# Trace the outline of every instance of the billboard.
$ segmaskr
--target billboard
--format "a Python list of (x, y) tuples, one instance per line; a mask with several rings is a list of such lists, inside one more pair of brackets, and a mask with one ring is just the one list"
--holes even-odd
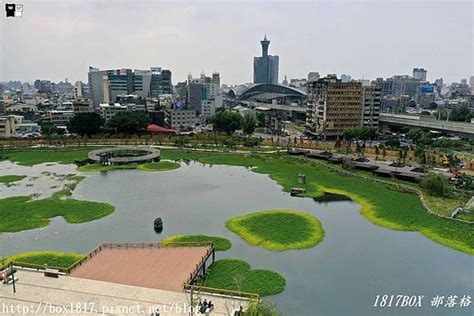
[(424, 85), (423, 87), (422, 85), (420, 91), (423, 93), (432, 93), (434, 92), (434, 88), (433, 85)]

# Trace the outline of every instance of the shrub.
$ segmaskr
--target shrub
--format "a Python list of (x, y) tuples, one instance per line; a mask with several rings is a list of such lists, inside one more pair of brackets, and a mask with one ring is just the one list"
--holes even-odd
[(426, 190), (427, 190), (429, 194), (435, 196), (446, 197), (449, 193), (449, 184), (447, 180), (444, 176), (436, 174), (429, 174), (421, 183), (421, 187)]

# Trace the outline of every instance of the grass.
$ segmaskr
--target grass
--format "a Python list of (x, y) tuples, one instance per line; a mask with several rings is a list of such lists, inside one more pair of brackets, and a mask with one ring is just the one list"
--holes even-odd
[(105, 165), (93, 164), (90, 164), (86, 165), (80, 166), (76, 169), (79, 171), (86, 172), (109, 171), (114, 170), (135, 169), (137, 168), (137, 165)]
[(1, 259), (0, 263), (0, 267), (7, 265), (10, 261), (15, 261), (34, 264), (39, 265), (45, 265), (63, 268), (67, 268), (68, 267), (83, 257), (84, 256), (79, 254), (73, 253), (68, 253), (52, 251), (39, 251), (35, 252), (27, 252), (20, 254), (6, 257)]
[(153, 171), (151, 172), (158, 171), (165, 171), (172, 170), (176, 169), (180, 167), (180, 164), (175, 162), (167, 161), (161, 161), (159, 162), (147, 163), (138, 165), (137, 169), (145, 171)]
[(128, 165), (107, 165), (91, 164), (78, 167), (78, 171), (86, 172), (107, 171), (115, 170), (134, 169), (139, 169), (139, 170), (152, 172), (159, 171), (164, 171), (173, 170), (179, 168), (180, 164), (175, 162), (169, 161), (159, 161), (161, 162), (146, 163), (138, 165), (134, 164)]
[(23, 179), (27, 176), (24, 175), (6, 175), (4, 176), (0, 176), (0, 183), (10, 183), (22, 180)]
[[(205, 277), (204, 286), (229, 290), (252, 293), (256, 293), (262, 296), (272, 295), (277, 294), (283, 291), (286, 285), (286, 281), (284, 277), (277, 273), (269, 270), (264, 270), (258, 269), (252, 270), (250, 265), (245, 261), (233, 259), (220, 259), (211, 264)], [(235, 282), (236, 279), (240, 279), (244, 282)]]
[[(217, 154), (192, 151), (161, 150), (161, 159), (178, 160), (182, 159), (195, 160), (209, 164), (223, 164), (239, 166), (252, 167), (255, 172), (266, 174), (282, 186), (284, 191), (289, 192), (292, 187), (303, 187), (307, 190), (305, 197), (320, 197), (326, 192), (345, 195), (361, 205), (361, 214), (374, 224), (391, 229), (410, 231), (417, 231), (435, 242), (459, 251), (474, 255), (474, 230), (469, 225), (444, 219), (428, 214), (415, 194), (401, 192), (388, 186), (382, 185), (373, 181), (339, 174), (326, 168), (320, 164), (285, 155), (241, 155), (221, 153)], [(20, 163), (45, 162), (45, 157), (33, 150), (25, 150), (17, 152), (0, 152), (0, 156), (7, 156), (11, 159)], [(85, 158), (89, 149), (58, 152), (49, 155), (49, 161), (58, 161), (62, 162)], [(306, 184), (302, 185), (298, 183), (297, 176), (300, 172), (306, 174), (307, 180)]]
[(89, 148), (82, 148), (78, 149), (74, 148), (70, 148), (66, 149), (31, 149), (14, 151), (8, 150), (0, 151), (0, 155), (7, 158), (12, 161), (16, 162), (20, 165), (28, 166), (32, 166), (37, 164), (55, 162), (62, 164), (69, 164), (74, 162), (74, 160), (82, 160), (86, 159), (88, 154), (92, 150)]
[(71, 194), (71, 190), (66, 188), (54, 194), (49, 198), (34, 200), (29, 196), (18, 196), (0, 199), (0, 232), (15, 232), (47, 226), (53, 217), (61, 216), (69, 223), (81, 223), (88, 222), (99, 219), (108, 215), (114, 211), (114, 207), (110, 204), (99, 202), (87, 201), (65, 198)]
[(295, 249), (310, 248), (321, 242), (324, 236), (324, 231), (319, 220), (309, 214), (297, 211), (283, 210), (272, 210), (249, 214), (232, 218), (225, 224), (229, 229), (237, 234), (243, 239), (250, 244), (271, 250), (280, 251), (291, 249)]
[(176, 235), (174, 236), (167, 237), (162, 240), (162, 242), (201, 242), (212, 241), (216, 250), (219, 251), (225, 251), (231, 248), (232, 244), (228, 239), (220, 237), (215, 236), (199, 235)]

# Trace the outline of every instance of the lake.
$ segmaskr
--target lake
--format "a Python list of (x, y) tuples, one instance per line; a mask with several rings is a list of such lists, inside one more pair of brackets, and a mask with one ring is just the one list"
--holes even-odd
[[(15, 233), (0, 234), (0, 254), (5, 255), (35, 250), (49, 250), (87, 252), (104, 241), (158, 241), (167, 236), (178, 234), (205, 234), (221, 236), (230, 239), (233, 245), (229, 251), (217, 253), (217, 259), (228, 257), (246, 260), (255, 268), (268, 269), (281, 273), (288, 281), (284, 292), (271, 298), (280, 310), (289, 315), (472, 315), (472, 307), (431, 307), (432, 296), (473, 295), (474, 257), (440, 245), (415, 232), (398, 232), (374, 225), (359, 214), (359, 205), (350, 201), (342, 201), (321, 203), (309, 198), (292, 197), (266, 175), (255, 173), (243, 167), (208, 165), (192, 162), (176, 170), (164, 172), (146, 172), (135, 170), (119, 170), (103, 173), (85, 173), (86, 177), (73, 192), (74, 198), (107, 202), (117, 207), (116, 211), (109, 216), (93, 222), (81, 224), (68, 224), (61, 218), (54, 218), (48, 227)], [(233, 216), (269, 209), (290, 209), (304, 211), (317, 217), (325, 230), (325, 239), (312, 249), (275, 252), (248, 245), (224, 227), (225, 222)], [(422, 308), (372, 308), (377, 294), (425, 295)], [(52, 168), (59, 173), (71, 173), (72, 165), (43, 165), (23, 167), (10, 164), (8, 172), (2, 170), (1, 174), (31, 174), (39, 176)], [(156, 235), (152, 224), (156, 217), (163, 217), (164, 231)], [(15, 192), (23, 186), (20, 181)], [(25, 188), (25, 195), (32, 193)], [(0, 196), (5, 197), (5, 190)]]

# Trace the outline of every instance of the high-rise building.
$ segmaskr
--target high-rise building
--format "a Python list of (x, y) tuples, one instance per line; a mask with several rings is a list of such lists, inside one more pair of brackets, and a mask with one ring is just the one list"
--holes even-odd
[(401, 95), (408, 95), (412, 98), (415, 98), (419, 88), (423, 83), (423, 81), (414, 78), (407, 75), (397, 75), (380, 82), (377, 79), (377, 85), (381, 85), (382, 89), (382, 94), (385, 96), (391, 96), (398, 97)]
[(74, 96), (75, 100), (83, 100), (85, 99), (85, 95), (84, 86), (82, 82), (83, 81), (77, 81), (74, 86)]
[(426, 70), (423, 68), (414, 68), (413, 71), (413, 78), (418, 80), (425, 81), (426, 81), (427, 75), (427, 70)]
[(332, 138), (341, 137), (346, 129), (361, 126), (362, 84), (354, 81), (342, 83), (334, 74), (329, 76), (315, 81), (311, 81), (307, 83), (307, 127), (308, 131), (326, 138)]
[(35, 80), (34, 84), (34, 88), (35, 88), (40, 92), (50, 93), (53, 91), (54, 85), (55, 84), (48, 80), (41, 80), (37, 79), (39, 80)]
[(100, 103), (107, 102), (115, 102), (117, 96), (125, 94), (134, 94), (142, 98), (157, 98), (162, 94), (172, 94), (171, 71), (162, 69), (161, 67), (151, 67), (150, 70), (126, 69), (102, 70), (93, 67), (89, 67), (88, 79), (89, 83), (89, 93), (92, 104), (97, 108)]
[(375, 85), (364, 85), (362, 82), (361, 99), (361, 127), (367, 127), (378, 128), (379, 124), (379, 118), (381, 102), (381, 89)]
[(262, 57), (254, 57), (254, 80), (253, 82), (257, 84), (261, 83), (265, 83), (278, 84), (279, 60), (279, 56), (273, 56), (268, 54), (268, 50), (270, 42), (266, 37), (261, 41), (262, 49)]

